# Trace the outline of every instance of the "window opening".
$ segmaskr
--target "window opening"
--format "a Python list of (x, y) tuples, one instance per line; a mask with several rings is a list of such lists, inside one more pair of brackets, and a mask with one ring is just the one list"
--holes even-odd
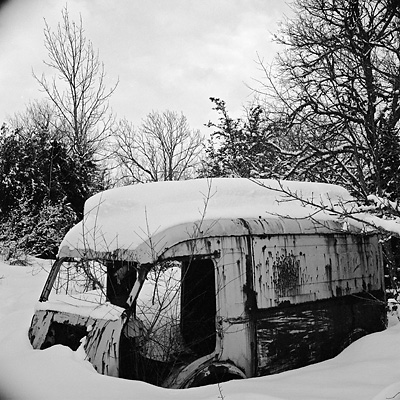
[(136, 308), (136, 317), (143, 323), (144, 331), (144, 338), (141, 348), (141, 352), (148, 358), (159, 361), (165, 362), (177, 357), (177, 355), (183, 351), (182, 346), (182, 339), (179, 331), (180, 311), (181, 264), (178, 262), (169, 261), (164, 263), (158, 264), (149, 272), (137, 299)]
[(185, 343), (194, 352), (199, 356), (210, 354), (215, 350), (216, 340), (216, 328), (215, 324), (216, 308), (215, 280), (214, 265), (212, 259), (199, 259), (183, 263), (182, 297), (181, 312), (181, 331)]
[(160, 384), (166, 377), (174, 366), (188, 363), (199, 357), (212, 353), (215, 349), (216, 339), (215, 324), (216, 306), (214, 264), (209, 258), (201, 260), (183, 261), (172, 260), (157, 264), (150, 270), (137, 298), (135, 312), (127, 322), (123, 330), (120, 347), (120, 372), (123, 377), (133, 379), (140, 379), (151, 383)]

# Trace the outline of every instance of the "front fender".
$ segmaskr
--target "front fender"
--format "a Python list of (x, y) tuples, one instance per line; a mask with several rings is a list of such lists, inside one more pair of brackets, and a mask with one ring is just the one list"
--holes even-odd
[(29, 338), (33, 348), (38, 349), (44, 349), (56, 344), (61, 344), (69, 347), (73, 350), (75, 350), (79, 347), (81, 339), (86, 335), (86, 326), (94, 321), (88, 316), (82, 316), (61, 311), (40, 309), (35, 311), (29, 330)]
[(91, 304), (87, 302), (81, 302), (80, 306), (73, 305), (61, 302), (39, 302), (35, 311), (29, 330), (29, 338), (33, 348), (38, 349), (44, 349), (57, 344), (65, 345), (75, 351), (84, 340), (84, 349), (88, 359), (99, 373), (119, 377), (119, 349), (121, 332), (124, 322), (123, 309), (107, 303), (102, 305)]
[(94, 367), (96, 371), (104, 375), (119, 377), (119, 354), (120, 338), (123, 325), (123, 318), (116, 320), (97, 319), (92, 325), (88, 327), (88, 332), (84, 346), (85, 352), (89, 361)]

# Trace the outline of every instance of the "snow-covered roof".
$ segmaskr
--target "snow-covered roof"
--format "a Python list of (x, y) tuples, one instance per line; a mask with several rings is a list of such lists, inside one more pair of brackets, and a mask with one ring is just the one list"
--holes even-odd
[[(268, 180), (252, 180), (240, 178), (215, 178), (141, 184), (117, 188), (102, 192), (88, 199), (85, 204), (83, 220), (69, 231), (60, 245), (59, 257), (91, 257), (100, 254), (125, 251), (141, 262), (149, 262), (155, 253), (159, 254), (165, 249), (196, 235), (209, 236), (238, 235), (249, 234), (249, 229), (254, 233), (301, 233), (321, 231), (333, 228), (344, 227), (343, 222), (335, 213), (321, 210), (321, 208), (341, 210), (355, 204), (348, 191), (341, 187), (327, 184)], [(320, 207), (314, 207), (308, 203), (315, 203)]]

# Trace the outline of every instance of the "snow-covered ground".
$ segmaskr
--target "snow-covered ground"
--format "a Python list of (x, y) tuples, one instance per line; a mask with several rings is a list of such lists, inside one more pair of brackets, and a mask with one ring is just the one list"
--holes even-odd
[(151, 400), (172, 399), (215, 400), (219, 398), (230, 400), (264, 399), (307, 400), (361, 400), (372, 399), (377, 400), (400, 399), (400, 325), (394, 315), (390, 320), (391, 327), (386, 331), (363, 338), (353, 344), (337, 357), (331, 360), (304, 368), (272, 376), (224, 383), (220, 386), (222, 393), (216, 385), (201, 388), (181, 390), (162, 389), (142, 382), (131, 381), (99, 375), (85, 359), (83, 351), (74, 352), (68, 348), (58, 345), (45, 350), (33, 350), (30, 345), (27, 334), (34, 307), (47, 275), (42, 268), (44, 261), (32, 260), (32, 266), (10, 266), (0, 261), (0, 400), (8, 399), (29, 400), (63, 400), (142, 399)]

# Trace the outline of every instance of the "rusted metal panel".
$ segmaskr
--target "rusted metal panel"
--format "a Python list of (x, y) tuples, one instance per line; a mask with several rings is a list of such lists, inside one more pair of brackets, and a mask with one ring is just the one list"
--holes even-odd
[(216, 293), (218, 305), (216, 319), (217, 317), (217, 326), (218, 338), (221, 342), (221, 351), (217, 358), (220, 360), (234, 360), (235, 365), (244, 371), (247, 376), (251, 376), (253, 363), (252, 354), (252, 348), (254, 344), (254, 330), (251, 329), (251, 319), (248, 310), (246, 307), (247, 295), (245, 289), (247, 284), (246, 265), (246, 257), (249, 253), (248, 248), (248, 242), (246, 237), (226, 237), (215, 239), (220, 241), (221, 251), (221, 257), (216, 260)]
[(327, 359), (338, 354), (352, 334), (356, 332), (365, 334), (385, 329), (383, 275), (380, 250), (377, 236), (338, 234), (331, 233), (330, 235), (291, 235), (254, 238), (255, 269), (254, 284), (257, 295), (257, 324), (258, 375), (265, 375), (299, 367)]
[[(322, 300), (288, 307), (258, 310), (257, 323), (258, 376), (271, 374), (305, 366), (334, 357), (349, 344), (356, 339), (366, 334), (383, 330), (387, 327), (383, 316), (385, 312), (385, 305), (383, 301), (372, 302), (370, 297), (357, 298), (352, 296), (344, 296), (337, 299)], [(384, 294), (381, 290), (372, 293), (377, 300), (383, 300)]]
[(80, 341), (86, 333), (86, 327), (91, 323), (95, 321), (88, 316), (82, 316), (78, 314), (74, 314), (50, 309), (48, 310), (42, 309), (35, 311), (29, 332), (29, 336), (32, 346), (37, 349), (43, 349), (51, 346), (55, 344), (62, 344), (72, 348), (74, 350), (76, 350), (80, 344)]
[(89, 331), (86, 338), (84, 346), (87, 357), (97, 371), (102, 374), (117, 377), (119, 376), (119, 348), (121, 332), (123, 325), (123, 320), (110, 320), (98, 319), (88, 326)]
[[(332, 233), (328, 235), (317, 234), (309, 235), (251, 235), (205, 238), (197, 238), (195, 243), (181, 243), (163, 253), (166, 258), (185, 257), (196, 249), (195, 256), (214, 257), (216, 268), (216, 293), (218, 304), (216, 316), (217, 344), (214, 357), (221, 361), (232, 361), (248, 376), (277, 372), (322, 360), (337, 354), (353, 331), (357, 331), (357, 324), (365, 327), (364, 333), (385, 329), (382, 306), (371, 305), (371, 316), (364, 325), (359, 321), (354, 325), (349, 325), (350, 321), (355, 321), (355, 315), (363, 316), (366, 308), (355, 303), (344, 310), (349, 295), (369, 290), (383, 300), (379, 245), (376, 237), (360, 237)], [(185, 380), (184, 369), (180, 373), (180, 379)], [(335, 300), (338, 295), (341, 306)], [(257, 372), (253, 369), (257, 361)], [(342, 326), (343, 330), (338, 329), (337, 325)], [(247, 226), (248, 233), (251, 227)]]
[(118, 367), (119, 341), (123, 323), (122, 319), (108, 319), (93, 318), (89, 316), (83, 316), (76, 313), (72, 313), (50, 310), (36, 310), (31, 325), (29, 336), (33, 348), (40, 349), (44, 349), (52, 346), (56, 344), (61, 344), (69, 347), (73, 350), (77, 350), (83, 339), (85, 351), (89, 360), (97, 371), (103, 374), (113, 376), (119, 376)]
[(342, 295), (347, 295), (367, 290), (379, 290), (383, 288), (383, 284), (379, 245), (377, 236), (361, 236), (338, 234), (329, 235), (296, 235), (274, 236), (270, 238), (254, 238), (255, 269), (254, 286), (257, 293), (257, 303), (259, 308), (273, 307), (286, 302), (294, 304)]

